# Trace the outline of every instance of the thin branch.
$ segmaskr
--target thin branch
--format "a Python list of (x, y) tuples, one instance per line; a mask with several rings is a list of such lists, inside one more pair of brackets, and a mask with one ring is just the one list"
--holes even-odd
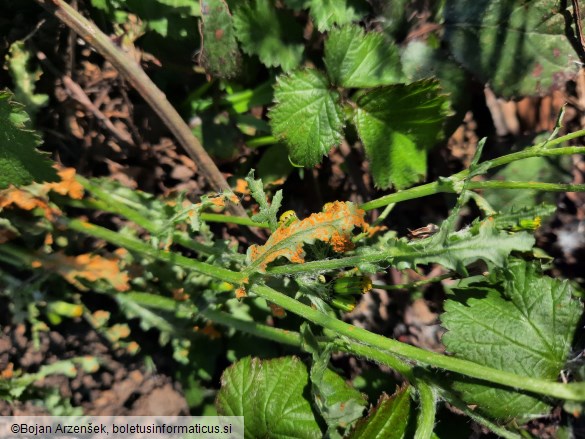
[[(119, 71), (140, 94), (157, 114), (173, 134), (189, 155), (197, 164), (200, 170), (213, 189), (217, 191), (231, 190), (222, 174), (188, 126), (175, 109), (139, 65), (111, 41), (109, 37), (65, 2), (61, 0), (36, 0), (36, 2), (74, 31), (103, 56)], [(247, 217), (245, 210), (239, 205), (234, 205), (232, 211), (239, 216)]]

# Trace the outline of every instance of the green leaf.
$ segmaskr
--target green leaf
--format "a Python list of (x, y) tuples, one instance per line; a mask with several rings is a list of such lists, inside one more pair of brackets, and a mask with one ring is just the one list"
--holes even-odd
[(560, 88), (578, 72), (578, 58), (567, 37), (565, 19), (559, 8), (559, 2), (555, 0), (539, 0), (527, 2), (523, 0), (479, 0), (471, 3), (464, 0), (448, 0), (444, 6), (445, 26), (445, 38), (455, 58), (483, 82), (487, 82), (497, 94), (507, 97), (530, 95), (545, 95), (555, 88)]
[(241, 42), (243, 51), (251, 55), (257, 55), (262, 63), (269, 67), (275, 67), (280, 66), (285, 72), (298, 66), (301, 60), (304, 47), (302, 40), (302, 30), (291, 14), (287, 13), (281, 9), (277, 10), (271, 0), (253, 0), (248, 3), (237, 8), (234, 12), (234, 24), (237, 38)]
[(287, 177), (291, 173), (294, 168), (293, 167), (288, 159), (288, 153), (286, 147), (280, 143), (276, 145), (273, 145), (265, 149), (257, 165), (258, 176), (259, 175), (265, 183), (271, 183), (279, 179)]
[(303, 337), (303, 349), (312, 354), (313, 358), (310, 374), (314, 403), (328, 426), (327, 437), (340, 437), (337, 429), (347, 429), (351, 424), (362, 416), (367, 403), (366, 397), (349, 384), (340, 376), (329, 368), (330, 357), (335, 348), (334, 344), (328, 344), (324, 349), (320, 345), (306, 322), (301, 328), (301, 333)]
[(371, 409), (367, 417), (359, 421), (354, 431), (348, 437), (348, 439), (401, 439), (406, 437), (406, 431), (409, 419), (410, 409), (410, 387), (403, 387), (390, 397), (384, 393), (375, 407)]
[(371, 32), (365, 33), (360, 26), (347, 26), (340, 29), (335, 29), (331, 31), (325, 44), (325, 54), (324, 61), (333, 83), (347, 88), (372, 87), (400, 82), (403, 78), (398, 48), (382, 34), (377, 32)]
[(52, 163), (45, 154), (40, 152), (35, 149), (41, 142), (39, 135), (30, 128), (30, 120), (22, 105), (14, 101), (12, 93), (6, 90), (0, 91), (0, 190), (11, 185), (26, 185), (35, 181), (39, 182), (46, 181), (52, 182), (58, 180), (56, 172), (52, 167)]
[(407, 246), (412, 253), (407, 256), (397, 256), (393, 261), (398, 262), (407, 262), (413, 266), (419, 264), (438, 263), (449, 269), (465, 274), (466, 266), (478, 260), (482, 260), (497, 266), (503, 266), (512, 251), (526, 252), (531, 250), (535, 241), (531, 234), (524, 232), (519, 232), (511, 235), (507, 232), (498, 230), (492, 220), (486, 220), (480, 223), (477, 233), (472, 229), (466, 229), (449, 235), (444, 243), (439, 234), (426, 239), (412, 242)]
[(238, 47), (233, 26), (233, 21), (228, 6), (224, 0), (201, 0), (202, 22), (202, 44), (201, 61), (207, 72), (213, 76), (224, 78), (230, 78), (234, 76), (239, 72), (241, 61), (241, 56)]
[[(551, 380), (556, 380), (566, 361), (570, 350), (574, 332), (582, 312), (582, 306), (579, 301), (572, 298), (571, 283), (544, 276), (537, 264), (515, 259), (506, 270), (498, 271), (498, 278), (505, 278), (503, 284), (482, 282), (452, 289), (456, 297), (445, 302), (445, 312), (442, 316), (442, 323), (448, 331), (442, 338), (447, 350), (459, 357), (490, 367), (529, 377)], [(503, 419), (519, 418), (523, 421), (544, 414), (548, 411), (548, 405), (535, 397), (509, 390), (503, 390), (487, 385), (462, 381), (454, 387), (463, 393), (462, 397), (469, 404), (478, 404), (478, 409), (492, 417)]]
[(49, 96), (45, 94), (35, 94), (35, 85), (42, 74), (42, 70), (38, 67), (32, 71), (29, 65), (31, 58), (30, 51), (27, 50), (23, 41), (16, 41), (10, 46), (9, 53), (6, 57), (5, 65), (9, 70), (15, 86), (14, 91), (15, 99), (24, 104), (27, 111), (33, 118), (40, 108), (44, 106), (48, 102)]
[(441, 94), (437, 80), (422, 80), (408, 85), (400, 84), (382, 87), (368, 91), (358, 97), (356, 101), (358, 107), (354, 116), (354, 121), (370, 162), (370, 166), (376, 185), (381, 188), (387, 188), (393, 185), (400, 190), (424, 179), (427, 170), (426, 153), (435, 143), (441, 134), (441, 129), (444, 119), (449, 113), (449, 103), (447, 97)]
[(228, 112), (206, 111), (200, 113), (194, 119), (194, 123), (192, 129), (193, 134), (199, 139), (209, 153), (214, 157), (224, 160), (228, 160), (234, 157), (237, 152), (237, 147), (241, 140), (240, 133), (233, 120), (229, 117)]
[(260, 207), (260, 211), (252, 217), (252, 220), (258, 222), (268, 222), (270, 226), (271, 231), (275, 231), (278, 226), (277, 214), (282, 202), (282, 190), (277, 191), (274, 196), (271, 203), (268, 202), (265, 192), (264, 192), (262, 180), (254, 180), (254, 172), (253, 168), (245, 179), (248, 183), (251, 195), (258, 203)]
[(296, 164), (302, 166), (313, 166), (319, 163), (324, 155), (328, 154), (330, 149), (342, 141), (343, 113), (338, 92), (330, 88), (327, 78), (319, 71), (310, 69), (300, 71), (296, 71), (286, 76), (279, 76), (275, 91), (275, 106), (271, 108), (270, 115), (273, 133), (287, 144), (291, 160)]
[(308, 373), (305, 365), (297, 357), (286, 357), (270, 360), (262, 360), (248, 357), (239, 361), (224, 371), (221, 380), (221, 388), (217, 395), (216, 406), (219, 413), (226, 416), (245, 416), (245, 437), (264, 438), (321, 438), (322, 434), (305, 394), (308, 383)]
[(523, 222), (528, 221), (532, 221), (538, 218), (547, 218), (556, 212), (556, 205), (543, 203), (535, 206), (525, 206), (517, 207), (513, 206), (493, 216), (497, 229), (517, 229), (521, 228)]
[(362, 19), (368, 12), (368, 6), (365, 0), (309, 0), (304, 4), (310, 8), (310, 14), (316, 25), (319, 31), (325, 31), (330, 29), (335, 25), (341, 26)]

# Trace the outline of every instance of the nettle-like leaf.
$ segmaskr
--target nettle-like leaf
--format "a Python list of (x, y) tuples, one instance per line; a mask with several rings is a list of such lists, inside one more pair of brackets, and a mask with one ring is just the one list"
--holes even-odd
[(370, 166), (376, 185), (381, 188), (395, 187), (401, 189), (409, 186), (423, 179), (427, 171), (426, 154), (440, 136), (443, 122), (450, 111), (447, 97), (441, 94), (438, 80), (421, 80), (408, 85), (398, 84), (377, 88), (359, 95), (356, 101), (357, 107), (354, 117), (354, 121), (370, 162)]
[(235, 76), (239, 71), (241, 60), (241, 56), (238, 47), (233, 26), (233, 21), (228, 6), (224, 0), (201, 0), (201, 12), (202, 24), (201, 28), (202, 42), (201, 62), (205, 67), (207, 72), (213, 76), (224, 78), (229, 78)]
[(351, 233), (354, 227), (366, 228), (367, 225), (364, 220), (364, 212), (351, 202), (341, 202), (337, 201), (326, 205), (323, 212), (313, 214), (301, 221), (297, 221), (288, 226), (281, 226), (271, 235), (265, 244), (261, 246), (255, 245), (250, 246), (247, 253), (247, 261), (249, 265), (246, 271), (250, 273), (259, 270), (264, 271), (269, 263), (280, 257), (283, 257), (294, 263), (303, 263), (305, 254), (304, 245), (313, 243), (317, 240), (329, 243), (335, 252), (343, 252), (352, 248)]
[(495, 92), (506, 97), (529, 95), (546, 95), (551, 89), (563, 87), (565, 82), (573, 78), (579, 69), (577, 56), (566, 36), (566, 26), (564, 13), (559, 10), (560, 4), (557, 0), (539, 0), (528, 2), (524, 0), (479, 0), (471, 3), (464, 0), (448, 0), (444, 6), (445, 26), (445, 38), (455, 58), (483, 81), (489, 83)]
[(46, 155), (35, 149), (41, 142), (39, 135), (33, 130), (29, 128), (30, 120), (22, 105), (14, 101), (12, 93), (6, 90), (0, 92), (0, 189), (13, 185), (25, 185), (35, 181), (57, 181), (56, 171), (52, 168), (52, 164)]
[(304, 5), (309, 7), (311, 16), (318, 30), (322, 32), (330, 29), (335, 25), (342, 26), (361, 19), (368, 13), (368, 5), (365, 0), (307, 0)]
[(274, 196), (271, 203), (268, 202), (265, 192), (264, 192), (262, 180), (254, 180), (254, 172), (253, 168), (245, 179), (247, 181), (250, 192), (252, 196), (260, 206), (260, 212), (256, 214), (252, 217), (252, 220), (258, 222), (268, 222), (272, 231), (276, 230), (278, 223), (277, 214), (282, 202), (282, 190), (277, 191)]
[(405, 437), (408, 424), (411, 405), (411, 400), (410, 395), (411, 391), (410, 387), (404, 387), (391, 396), (384, 394), (381, 396), (376, 406), (371, 409), (368, 416), (359, 421), (355, 429), (348, 437), (348, 439), (401, 439)]
[(298, 438), (321, 438), (322, 434), (305, 393), (309, 378), (306, 366), (296, 357), (286, 357), (270, 360), (263, 360), (248, 357), (239, 361), (224, 371), (221, 380), (221, 387), (216, 399), (216, 406), (219, 413), (226, 416), (244, 416), (246, 420), (245, 425), (245, 437)]
[[(445, 302), (445, 312), (442, 316), (442, 323), (448, 331), (442, 338), (448, 351), (459, 357), (487, 366), (524, 376), (549, 380), (555, 380), (564, 367), (570, 350), (574, 332), (582, 312), (582, 304), (572, 297), (571, 283), (544, 276), (536, 263), (515, 260), (509, 264), (507, 269), (499, 271), (504, 284), (483, 282), (452, 289), (455, 297)], [(468, 404), (477, 404), (479, 410), (490, 416), (501, 419), (519, 418), (525, 420), (546, 414), (549, 408), (548, 404), (537, 398), (523, 393), (500, 389), (468, 380), (460, 380), (454, 386)]]
[(242, 49), (249, 55), (257, 55), (262, 63), (269, 67), (275, 67), (280, 66), (285, 72), (299, 66), (304, 48), (302, 41), (302, 29), (290, 14), (275, 8), (272, 0), (254, 0), (235, 9), (233, 18), (236, 32), (236, 36), (242, 45)]
[(332, 147), (339, 144), (342, 140), (343, 116), (339, 93), (331, 89), (328, 81), (324, 74), (316, 70), (307, 69), (300, 71), (296, 71), (289, 75), (279, 77), (274, 93), (276, 105), (272, 107), (269, 114), (274, 135), (284, 141), (288, 147), (291, 160), (296, 164), (302, 166), (313, 166), (319, 163)]
[(512, 234), (497, 229), (494, 220), (485, 220), (479, 226), (477, 232), (472, 229), (467, 229), (449, 235), (445, 241), (439, 234), (427, 239), (419, 241), (414, 241), (409, 244), (398, 244), (397, 253), (410, 251), (408, 255), (400, 255), (394, 258), (394, 263), (406, 263), (413, 267), (420, 264), (438, 263), (449, 269), (465, 274), (466, 266), (476, 261), (481, 260), (499, 267), (503, 266), (512, 251), (526, 252), (531, 250), (535, 241), (532, 234), (525, 232), (520, 232)]
[(400, 55), (397, 47), (381, 33), (375, 32), (365, 33), (360, 26), (346, 26), (340, 29), (335, 29), (331, 31), (325, 44), (325, 52), (324, 61), (329, 75), (333, 83), (347, 88), (372, 87), (400, 82), (403, 77), (401, 69)]

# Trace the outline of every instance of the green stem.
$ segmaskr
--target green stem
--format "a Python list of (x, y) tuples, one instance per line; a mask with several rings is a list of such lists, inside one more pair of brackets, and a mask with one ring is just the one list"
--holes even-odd
[[(215, 310), (207, 309), (198, 312), (200, 315), (216, 323), (233, 328), (246, 333), (280, 343), (286, 344), (295, 347), (302, 348), (301, 336), (298, 332), (270, 327), (253, 321), (245, 321), (235, 318), (230, 314)], [(413, 380), (412, 367), (402, 360), (389, 354), (345, 338), (333, 342), (339, 351), (359, 356), (391, 368), (410, 380)]]
[(267, 145), (270, 145), (278, 143), (279, 141), (276, 137), (272, 136), (265, 136), (261, 137), (257, 137), (246, 141), (246, 145), (250, 148), (255, 148)]
[(450, 272), (445, 274), (421, 280), (403, 284), (387, 285), (376, 284), (372, 285), (372, 289), (379, 289), (391, 291), (396, 290), (404, 290), (416, 288), (427, 284), (436, 282), (454, 277), (457, 274)]
[(255, 222), (248, 218), (245, 218), (227, 215), (211, 213), (201, 213), (200, 218), (204, 221), (209, 222), (213, 222), (228, 223), (247, 226), (251, 227), (266, 228), (270, 227), (268, 223), (261, 223)]
[[(119, 71), (140, 94), (166, 125), (189, 155), (197, 164), (201, 172), (210, 184), (216, 191), (231, 190), (223, 175), (183, 119), (166, 98), (164, 94), (154, 83), (142, 69), (139, 64), (113, 43), (111, 39), (96, 26), (85, 18), (72, 7), (62, 0), (35, 0), (44, 8), (76, 33), (105, 58)], [(240, 216), (247, 217), (246, 211), (238, 204), (233, 210)]]
[(568, 400), (585, 401), (585, 383), (574, 383), (564, 384), (518, 375), (484, 366), (473, 362), (443, 355), (418, 348), (370, 332), (337, 319), (301, 303), (294, 299), (266, 286), (253, 285), (252, 292), (304, 318), (316, 324), (357, 341), (393, 354), (416, 361), (423, 364), (459, 373), (475, 378), (522, 390)]
[(157, 249), (138, 240), (90, 223), (76, 219), (63, 219), (59, 220), (70, 229), (102, 239), (113, 244), (151, 257), (160, 260), (192, 270), (209, 276), (218, 279), (238, 285), (242, 282), (244, 276), (239, 273), (220, 267), (195, 260), (176, 253)]
[(417, 425), (414, 439), (430, 439), (435, 425), (436, 411), (436, 400), (434, 388), (422, 380), (416, 380), (415, 386), (418, 394), (419, 404), (419, 409), (417, 419)]
[(585, 184), (567, 184), (555, 183), (533, 182), (501, 181), (473, 181), (468, 183), (468, 189), (526, 189), (553, 192), (585, 192)]
[[(490, 161), (487, 169), (491, 169), (508, 164), (515, 161), (535, 157), (547, 157), (576, 154), (585, 154), (585, 147), (572, 146), (548, 149), (563, 142), (585, 135), (585, 130), (580, 130), (550, 141), (546, 144), (546, 148), (541, 147), (546, 143), (539, 144), (521, 151), (503, 156)], [(372, 200), (361, 205), (360, 208), (366, 210), (370, 210), (390, 204), (440, 193), (444, 193), (453, 192), (452, 186), (437, 182), (432, 182), (388, 195)], [(469, 174), (469, 170), (464, 170), (449, 177), (452, 181), (461, 181)]]

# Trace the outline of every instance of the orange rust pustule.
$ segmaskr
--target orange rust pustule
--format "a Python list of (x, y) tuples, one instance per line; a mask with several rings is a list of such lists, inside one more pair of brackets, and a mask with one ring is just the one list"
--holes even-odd
[(365, 230), (368, 226), (364, 219), (365, 212), (351, 203), (335, 201), (326, 205), (323, 212), (315, 213), (304, 219), (288, 225), (284, 225), (275, 230), (263, 246), (252, 245), (249, 250), (249, 260), (263, 271), (269, 263), (280, 257), (285, 257), (293, 263), (303, 263), (305, 254), (303, 246), (316, 240), (330, 243), (335, 251), (341, 253), (353, 249), (352, 236), (352, 231), (356, 226)]

